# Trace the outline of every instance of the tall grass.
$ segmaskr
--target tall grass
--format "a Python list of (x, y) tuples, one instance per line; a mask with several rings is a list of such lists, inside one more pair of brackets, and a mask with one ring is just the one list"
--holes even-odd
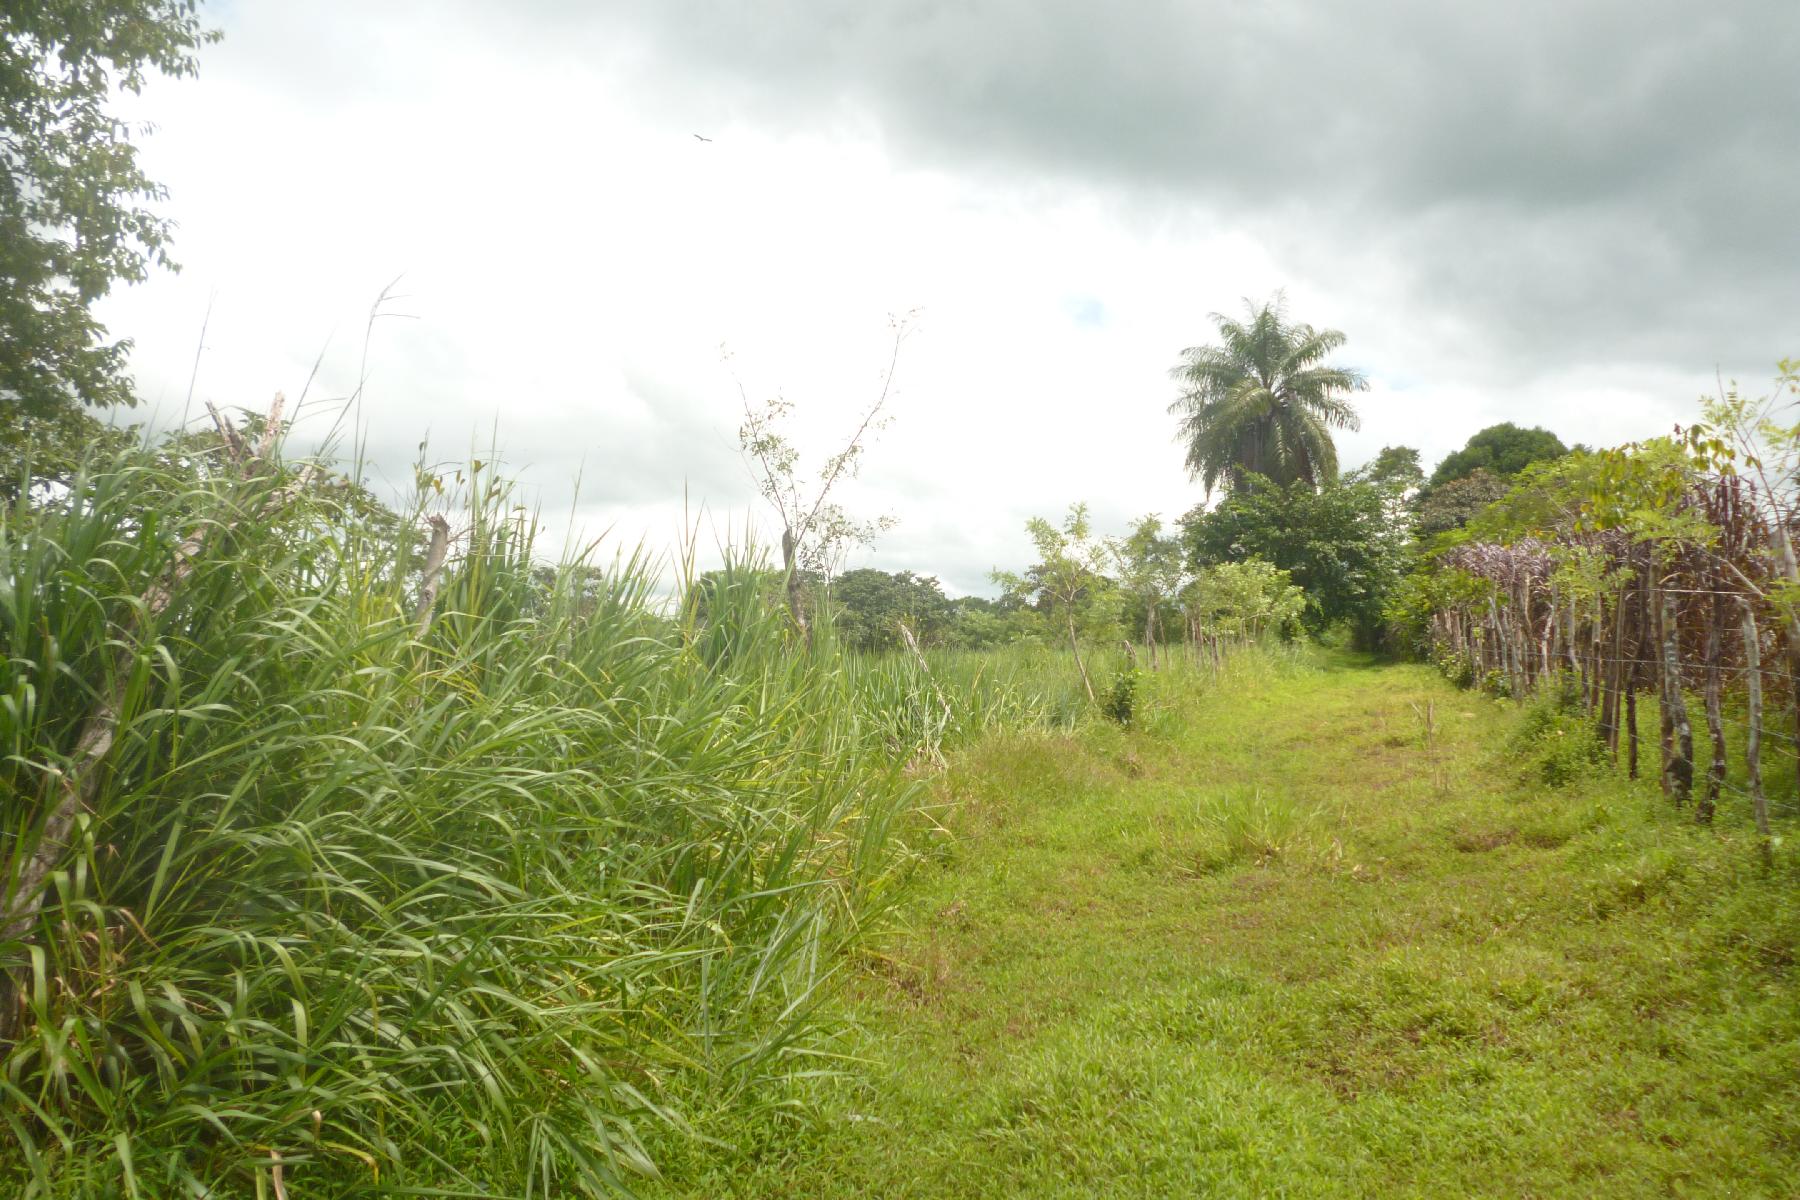
[[(808, 1010), (835, 956), (903, 872), (916, 787), (905, 769), (952, 738), (1032, 709), (1021, 685), (802, 652), (744, 564), (725, 571), (703, 617), (658, 606), (649, 563), (537, 565), (530, 526), (496, 485), (477, 488), (454, 520), (460, 535), (431, 624), (421, 633), (413, 609), (418, 570), (409, 539), (349, 502), (347, 490), (316, 486), (264, 516), (275, 477), (251, 481), (142, 454), (95, 469), (54, 508), (13, 507), (0, 524), (0, 630), (7, 656), (0, 706), (0, 801), (17, 862), (38, 841), (85, 722), (125, 664), (115, 744), (32, 929), (0, 950), (19, 977), (17, 1037), (0, 1051), (0, 1193), (30, 1197), (415, 1194), (600, 1195), (656, 1170), (644, 1148), (649, 1127), (682, 1127), (669, 1098), (681, 1090), (750, 1098), (772, 1078), (811, 1067)], [(142, 598), (168, 571), (180, 540), (202, 526), (212, 533), (168, 609), (149, 617)]]
[[(946, 745), (964, 743), (990, 731), (1031, 727), (1068, 729), (1101, 716), (1087, 696), (1078, 667), (1063, 647), (1016, 642), (987, 651), (937, 650), (923, 654), (923, 661), (903, 653), (849, 656), (845, 663), (854, 692), (891, 746), (908, 745), (927, 755)], [(1217, 663), (1185, 646), (1168, 647), (1157, 670), (1137, 673), (1141, 702), (1132, 725), (1166, 734), (1203, 693), (1215, 686), (1250, 687), (1272, 675), (1311, 666), (1310, 648), (1269, 639), (1230, 646)], [(1129, 667), (1123, 649), (1092, 647), (1084, 650), (1096, 687), (1104, 687)]]
[[(0, 815), (12, 837), (0, 898), (16, 913), (22, 869), (82, 764), (83, 731), (111, 710), (115, 736), (28, 928), (1, 944), (0, 1194), (54, 1200), (107, 1196), (608, 1195), (657, 1170), (647, 1146), (690, 1136), (682, 1109), (755, 1111), (794, 1093), (783, 1081), (820, 1070), (826, 1047), (811, 1012), (843, 950), (889, 902), (928, 829), (918, 778), (950, 748), (998, 728), (1062, 727), (1097, 718), (1069, 655), (1040, 647), (863, 657), (839, 652), (823, 620), (811, 648), (795, 637), (751, 553), (702, 581), (677, 568), (680, 604), (663, 603), (657, 569), (641, 556), (541, 565), (531, 522), (477, 466), (441, 509), (458, 533), (431, 617), (420, 621), (419, 509), (395, 518), (339, 479), (296, 489), (292, 468), (241, 472), (194, 443), (100, 464), (53, 503), (23, 498), (0, 515)], [(1148, 679), (1136, 723), (1170, 719), (1215, 667), (1178, 654)], [(1102, 682), (1124, 668), (1123, 654), (1095, 653), (1090, 668)], [(200, 551), (167, 588), (184, 542)]]
[(941, 759), (944, 749), (997, 729), (1035, 726), (1066, 727), (1093, 714), (1069, 655), (1035, 646), (1017, 645), (990, 651), (933, 650), (917, 657), (902, 653), (845, 655), (842, 661), (848, 684), (866, 716), (891, 750), (909, 749), (915, 761)]

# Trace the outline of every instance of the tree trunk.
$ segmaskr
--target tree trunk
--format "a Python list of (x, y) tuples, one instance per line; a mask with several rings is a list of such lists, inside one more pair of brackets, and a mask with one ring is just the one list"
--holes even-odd
[(1637, 695), (1634, 672), (1631, 684), (1627, 689), (1624, 699), (1625, 706), (1628, 753), (1628, 777), (1633, 780), (1637, 779), (1639, 774), (1639, 735), (1637, 707)]
[(434, 514), (428, 518), (431, 534), (415, 616), (415, 637), (423, 637), (429, 629), (434, 613), (441, 580), (441, 575), (448, 549), (449, 525), (442, 515)]
[(1756, 827), (1765, 840), (1771, 835), (1760, 765), (1763, 702), (1760, 660), (1760, 635), (1751, 602), (1746, 598), (1742, 603), (1743, 609), (1742, 625), (1746, 666), (1747, 716), (1746, 756), (1748, 784)]
[(1705, 645), (1705, 711), (1711, 750), (1706, 789), (1696, 808), (1696, 821), (1706, 825), (1712, 821), (1725, 779), (1727, 753), (1722, 720), (1722, 672), (1721, 667), (1724, 608), (1722, 597), (1717, 589), (1719, 581), (1714, 579), (1713, 610)]
[(1623, 587), (1615, 601), (1614, 622), (1611, 657), (1605, 678), (1607, 682), (1602, 708), (1602, 729), (1615, 766), (1618, 760), (1620, 725), (1621, 694), (1627, 675), (1624, 650), (1624, 636), (1629, 595), (1628, 584)]
[(1091, 703), (1097, 703), (1097, 697), (1079, 651), (1079, 646), (1073, 610), (1069, 609), (1067, 613), (1067, 623), (1073, 657), (1083, 682), (1086, 693)]
[(1521, 582), (1518, 595), (1519, 603), (1517, 627), (1519, 661), (1526, 687), (1531, 688), (1542, 674), (1538, 669), (1538, 659), (1534, 652), (1536, 639), (1532, 611), (1530, 583), (1528, 579)]
[(1588, 638), (1590, 662), (1589, 680), (1587, 695), (1587, 711), (1591, 716), (1598, 713), (1603, 697), (1607, 667), (1604, 661), (1604, 600), (1597, 595), (1594, 602), (1594, 611)]
[[(1788, 623), (1789, 679), (1793, 721), (1792, 740), (1796, 754), (1800, 756), (1800, 620), (1791, 619)], [(1787, 529), (1778, 515), (1771, 534), (1776, 553), (1775, 557), (1784, 579), (1791, 584), (1800, 584), (1800, 567)], [(1800, 773), (1796, 774), (1796, 787), (1800, 790)]]
[(1496, 647), (1496, 668), (1507, 678), (1509, 691), (1516, 695), (1513, 666), (1511, 659), (1511, 639), (1507, 635), (1496, 600), (1490, 595), (1488, 604), (1489, 612), (1489, 623), (1493, 633), (1492, 640)]
[(810, 650), (813, 643), (812, 629), (805, 615), (801, 582), (797, 567), (797, 541), (792, 528), (788, 527), (783, 531), (782, 546), (785, 580), (786, 602), (793, 625)]
[(1673, 708), (1669, 698), (1668, 674), (1662, 652), (1664, 633), (1662, 595), (1659, 588), (1646, 621), (1654, 638), (1656, 662), (1655, 670), (1659, 701), (1660, 749), (1659, 783), (1666, 797), (1672, 795), (1673, 789), (1670, 767), (1673, 760), (1674, 737)]
[(1628, 775), (1633, 781), (1639, 777), (1640, 738), (1638, 720), (1637, 695), (1645, 670), (1644, 658), (1649, 640), (1647, 633), (1649, 618), (1651, 567), (1648, 560), (1637, 580), (1638, 586), (1631, 594), (1632, 649), (1625, 684), (1625, 697), (1628, 744)]
[(1509, 617), (1510, 639), (1513, 649), (1514, 668), (1517, 678), (1514, 690), (1515, 695), (1523, 695), (1529, 690), (1532, 680), (1532, 675), (1528, 636), (1529, 608), (1521, 603)]
[(1581, 678), (1582, 669), (1577, 650), (1577, 644), (1579, 628), (1578, 612), (1575, 599), (1571, 598), (1568, 604), (1568, 614), (1564, 650), (1572, 671), (1577, 678)]
[(1672, 738), (1671, 754), (1667, 772), (1671, 796), (1677, 805), (1685, 803), (1691, 796), (1693, 780), (1693, 758), (1692, 727), (1683, 692), (1678, 650), (1678, 618), (1676, 597), (1665, 589), (1662, 598), (1663, 629), (1662, 635), (1663, 672), (1665, 676), (1665, 701)]

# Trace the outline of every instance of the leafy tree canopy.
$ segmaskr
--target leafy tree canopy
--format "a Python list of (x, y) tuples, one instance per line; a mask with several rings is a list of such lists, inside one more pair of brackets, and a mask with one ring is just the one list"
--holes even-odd
[(846, 647), (864, 652), (898, 649), (903, 644), (899, 626), (903, 621), (923, 643), (940, 642), (956, 613), (936, 577), (915, 575), (912, 571), (889, 573), (867, 567), (840, 573), (829, 585), (838, 637)]
[(1462, 449), (1447, 456), (1434, 471), (1427, 486), (1429, 491), (1483, 469), (1502, 478), (1513, 477), (1533, 463), (1556, 460), (1570, 451), (1556, 434), (1542, 428), (1523, 428), (1511, 423), (1501, 423), (1484, 429), (1473, 435)]
[(1269, 631), (1288, 638), (1300, 632), (1300, 619), (1308, 604), (1302, 589), (1292, 584), (1288, 573), (1254, 557), (1240, 562), (1221, 563), (1202, 569), (1184, 589), (1185, 604), (1207, 633), (1256, 640)]
[(1425, 495), (1419, 503), (1417, 527), (1421, 537), (1429, 537), (1463, 527), (1490, 505), (1504, 498), (1511, 488), (1509, 482), (1484, 467), (1478, 467), (1467, 475), (1441, 484)]
[(0, 500), (10, 501), (27, 491), (33, 491), (34, 502), (46, 494), (39, 485), (70, 480), (84, 460), (115, 457), (135, 440), (131, 431), (109, 426), (72, 401), (37, 416), (18, 411), (14, 401), (0, 397)]
[(1096, 600), (1112, 591), (1115, 585), (1104, 573), (1109, 553), (1106, 544), (1095, 535), (1086, 503), (1073, 504), (1060, 527), (1041, 517), (1030, 518), (1026, 527), (1039, 558), (1024, 576), (996, 570), (991, 577), (1010, 596), (1032, 596), (1041, 612), (1059, 617), (1090, 701), (1097, 699), (1080, 652), (1080, 631), (1094, 622), (1100, 608)]
[(151, 71), (181, 77), (196, 73), (196, 49), (218, 35), (200, 28), (196, 0), (40, 0), (6, 5), (0, 11), (0, 223), (0, 401), (17, 415), (54, 419), (72, 400), (94, 405), (131, 404), (134, 399), (125, 368), (129, 343), (111, 342), (88, 308), (118, 281), (141, 282), (151, 265), (166, 265), (170, 223), (147, 208), (166, 193), (140, 171), (128, 127), (107, 111), (114, 89), (139, 93)]
[(1113, 590), (1114, 582), (1105, 574), (1110, 556), (1107, 543), (1096, 535), (1086, 503), (1073, 504), (1060, 526), (1040, 517), (1031, 518), (1025, 527), (1039, 559), (1023, 573), (993, 571), (990, 578), (1003, 589), (1003, 601), (1022, 601), (1047, 614), (1081, 611), (1092, 607), (1097, 597)]
[(118, 450), (130, 440), (85, 412), (83, 406), (131, 405), (135, 399), (126, 369), (129, 341), (110, 341), (89, 307), (118, 281), (141, 282), (152, 264), (175, 266), (166, 257), (171, 224), (148, 209), (165, 194), (138, 169), (130, 128), (110, 115), (106, 105), (116, 89), (138, 93), (151, 72), (182, 76), (194, 74), (196, 48), (218, 36), (199, 27), (195, 0), (29, 0), (0, 6), (0, 293), (0, 497), (11, 498), (33, 482), (66, 481), (86, 454)]
[(1349, 475), (1350, 479), (1392, 485), (1404, 490), (1417, 489), (1424, 481), (1425, 477), (1421, 462), (1420, 452), (1415, 448), (1404, 446), (1385, 446), (1375, 458)]
[(1392, 520), (1385, 487), (1368, 482), (1348, 482), (1317, 490), (1301, 480), (1284, 487), (1265, 481), (1249, 480), (1210, 512), (1199, 506), (1182, 518), (1183, 538), (1193, 568), (1260, 559), (1283, 571), (1306, 593), (1308, 604), (1303, 623), (1314, 634), (1342, 621), (1348, 623), (1360, 641), (1369, 644), (1379, 639), (1383, 607), (1409, 562), (1408, 530)]
[(1185, 574), (1182, 547), (1178, 537), (1165, 533), (1162, 520), (1153, 513), (1135, 520), (1126, 536), (1109, 540), (1108, 546), (1114, 560), (1118, 587), (1124, 602), (1122, 622), (1126, 629), (1140, 628), (1153, 668), (1157, 661), (1157, 644), (1165, 610), (1172, 610)]
[(1179, 590), (1184, 572), (1182, 549), (1178, 537), (1165, 533), (1162, 520), (1152, 513), (1136, 520), (1125, 537), (1109, 539), (1108, 547), (1113, 559), (1119, 588), (1125, 593), (1125, 597), (1140, 613), (1155, 607), (1171, 597)]

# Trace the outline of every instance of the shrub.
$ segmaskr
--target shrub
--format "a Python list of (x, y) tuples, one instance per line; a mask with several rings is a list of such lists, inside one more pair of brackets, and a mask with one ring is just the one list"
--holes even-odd
[(1524, 707), (1520, 722), (1512, 737), (1512, 749), (1547, 786), (1560, 787), (1593, 773), (1607, 762), (1607, 751), (1595, 724), (1585, 712), (1578, 680), (1565, 673), (1541, 687)]
[(1431, 660), (1442, 675), (1454, 685), (1461, 688), (1472, 688), (1475, 684), (1477, 676), (1477, 668), (1473, 657), (1463, 652), (1446, 647), (1435, 649)]
[(1128, 663), (1121, 667), (1102, 703), (1102, 709), (1107, 717), (1122, 726), (1129, 726), (1132, 721), (1136, 703), (1139, 680), (1139, 671), (1135, 664)]
[(1508, 697), (1513, 694), (1511, 680), (1505, 672), (1497, 669), (1491, 669), (1481, 676), (1479, 688), (1484, 694), (1495, 697)]

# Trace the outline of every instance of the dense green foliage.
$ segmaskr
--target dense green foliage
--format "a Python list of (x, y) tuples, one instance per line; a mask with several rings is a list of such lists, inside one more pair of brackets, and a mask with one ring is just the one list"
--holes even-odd
[(1251, 476), (1261, 476), (1283, 485), (1302, 480), (1315, 486), (1331, 482), (1339, 472), (1331, 429), (1357, 428), (1356, 412), (1345, 397), (1368, 386), (1362, 374), (1324, 361), (1346, 341), (1342, 332), (1286, 321), (1284, 298), (1279, 295), (1259, 307), (1247, 302), (1247, 323), (1214, 314), (1220, 344), (1187, 348), (1172, 373), (1184, 392), (1169, 408), (1180, 420), (1178, 439), (1186, 446), (1186, 463), (1191, 476), (1201, 480), (1209, 493), (1220, 484), (1236, 490)]
[(914, 575), (910, 570), (892, 574), (864, 567), (842, 573), (831, 581), (829, 592), (835, 608), (838, 636), (849, 648), (872, 652), (902, 648), (903, 642), (899, 627), (903, 624), (923, 643), (938, 644), (950, 626), (956, 611), (935, 577)]
[(1072, 505), (1060, 526), (1038, 516), (1029, 520), (1026, 527), (1039, 558), (1024, 574), (996, 571), (993, 577), (1009, 597), (1026, 599), (1064, 632), (1071, 651), (1091, 701), (1097, 696), (1083, 661), (1081, 646), (1083, 632), (1109, 625), (1117, 610), (1102, 602), (1113, 592), (1113, 581), (1104, 573), (1109, 547), (1094, 531), (1085, 502)]
[(1177, 623), (1170, 619), (1185, 576), (1182, 547), (1178, 537), (1165, 533), (1161, 519), (1153, 514), (1138, 518), (1125, 537), (1112, 541), (1110, 548), (1116, 571), (1122, 605), (1121, 621), (1128, 632), (1135, 626), (1153, 657), (1158, 638), (1165, 627)]
[(9, 492), (28, 455), (40, 476), (63, 477), (101, 428), (79, 406), (135, 403), (126, 367), (129, 342), (110, 341), (89, 307), (116, 283), (142, 281), (151, 265), (166, 264), (170, 224), (149, 208), (164, 192), (141, 172), (128, 127), (107, 108), (116, 91), (139, 92), (150, 74), (191, 75), (196, 71), (195, 50), (213, 37), (199, 25), (195, 0), (55, 0), (45, 3), (10, 3), (0, 10), (0, 298), (0, 465)]
[[(1568, 692), (1580, 737), (1556, 724), (1545, 741), (1563, 751), (1546, 759), (1546, 780), (1566, 775), (1599, 757), (1622, 763), (1633, 777), (1654, 767), (1665, 797), (1704, 826), (1740, 804), (1752, 814), (1767, 859), (1778, 843), (1774, 817), (1792, 801), (1770, 790), (1768, 775), (1800, 754), (1791, 711), (1798, 701), (1791, 666), (1800, 652), (1800, 570), (1793, 550), (1800, 439), (1790, 418), (1800, 387), (1800, 363), (1782, 362), (1773, 393), (1753, 399), (1732, 390), (1704, 402), (1703, 419), (1666, 436), (1598, 452), (1582, 450), (1524, 469), (1507, 493), (1474, 515), (1460, 532), (1439, 538), (1389, 609), (1407, 640), (1459, 683), (1538, 702)], [(1641, 713), (1654, 706), (1659, 728), (1648, 729)]]
[(1198, 632), (1237, 641), (1260, 644), (1269, 633), (1290, 641), (1299, 635), (1308, 603), (1302, 588), (1292, 583), (1290, 573), (1258, 558), (1243, 561), (1218, 563), (1198, 570), (1181, 596)]
[(923, 648), (983, 649), (1018, 642), (1042, 642), (1050, 633), (1041, 614), (1020, 599), (1000, 601), (977, 596), (946, 597), (937, 578), (906, 571), (887, 573), (868, 567), (844, 572), (814, 591), (828, 604), (837, 640), (845, 649), (869, 654), (905, 649), (902, 625)]
[(1510, 482), (1484, 467), (1480, 467), (1463, 476), (1438, 485), (1420, 497), (1418, 505), (1417, 529), (1422, 538), (1464, 527), (1490, 505), (1506, 496), (1512, 487)]
[[(1792, 559), (1800, 444), (1790, 413), (1724, 396), (1678, 438), (1574, 455), (1548, 430), (1490, 426), (1426, 476), (1409, 446), (1341, 475), (1332, 431), (1356, 428), (1361, 373), (1329, 363), (1345, 335), (1288, 320), (1280, 294), (1182, 355), (1176, 404), (1189, 473), (1224, 500), (1106, 536), (1083, 503), (1026, 524), (1036, 561), (992, 576), (1000, 597), (947, 597), (935, 575), (840, 568), (892, 520), (857, 518), (833, 498), (884, 424), (905, 318), (878, 392), (836, 451), (804, 471), (783, 398), (745, 407), (738, 443), (779, 530), (779, 567), (745, 547), (670, 582), (643, 557), (544, 562), (527, 512), (485, 467), (417, 476), (417, 503), (398, 513), (324, 464), (282, 463), (280, 416), (138, 444), (87, 409), (133, 403), (126, 351), (91, 315), (95, 299), (167, 262), (170, 226), (109, 101), (155, 74), (192, 75), (206, 33), (193, 0), (52, 0), (0, 10), (0, 787), (0, 1193), (38, 1200), (181, 1196), (1025, 1195), (1786, 1194), (1799, 1156), (1796, 981), (1795, 752), (1758, 748), (1763, 710), (1794, 706), (1800, 574)], [(1665, 722), (1663, 786), (1682, 803), (1705, 768), (1704, 830), (1675, 825), (1635, 778), (1638, 709)], [(1418, 648), (1454, 683), (1527, 699), (1518, 707), (1455, 691), (1427, 668), (1330, 655), (1301, 641), (1346, 630), (1359, 645)], [(1696, 747), (1684, 697), (1700, 689), (1712, 740)], [(1800, 366), (1783, 363), (1784, 404), (1800, 393)]]
[(1355, 478), (1392, 486), (1402, 496), (1420, 486), (1425, 478), (1420, 459), (1420, 452), (1415, 448), (1404, 446), (1384, 446), (1374, 459), (1354, 473)]
[(1366, 645), (1378, 641), (1389, 596), (1409, 565), (1409, 530), (1396, 519), (1392, 485), (1357, 480), (1317, 489), (1303, 480), (1284, 486), (1249, 478), (1214, 509), (1196, 508), (1182, 518), (1183, 537), (1191, 563), (1197, 566), (1259, 559), (1285, 571), (1307, 596), (1306, 627), (1315, 633), (1345, 622)]
[(8, 671), (0, 707), (0, 806), (19, 855), (39, 844), (96, 724), (116, 720), (116, 737), (37, 919), (2, 950), (21, 1031), (3, 1055), (9, 1150), (0, 1156), (0, 1192), (54, 1196), (253, 1194), (279, 1170), (308, 1196), (364, 1194), (373, 1183), (491, 1193), (599, 1194), (651, 1169), (643, 1144), (650, 1126), (683, 1127), (674, 1100), (755, 1106), (775, 1078), (813, 1066), (807, 1012), (840, 947), (881, 907), (905, 863), (915, 790), (903, 768), (993, 724), (1037, 720), (1041, 693), (998, 673), (931, 673), (910, 659), (847, 663), (829, 646), (801, 653), (763, 570), (734, 565), (707, 580), (707, 603), (661, 614), (644, 563), (542, 569), (521, 516), (477, 469), (437, 604), (420, 619), (418, 541), (360, 509), (356, 490), (280, 470), (241, 476), (193, 438), (180, 456), (133, 452), (99, 466), (65, 503), (12, 505), (0, 520), (0, 629)]
[(12, 402), (0, 396), (0, 501), (9, 501), (37, 486), (68, 483), (82, 463), (97, 452), (120, 451), (134, 442), (135, 432), (106, 423), (72, 400), (39, 413), (23, 412)]
[(1479, 469), (1503, 478), (1515, 476), (1533, 463), (1551, 461), (1567, 453), (1569, 448), (1553, 433), (1540, 427), (1524, 428), (1508, 422), (1488, 427), (1471, 436), (1463, 448), (1450, 454), (1438, 464), (1427, 484), (1428, 491), (1467, 477)]

